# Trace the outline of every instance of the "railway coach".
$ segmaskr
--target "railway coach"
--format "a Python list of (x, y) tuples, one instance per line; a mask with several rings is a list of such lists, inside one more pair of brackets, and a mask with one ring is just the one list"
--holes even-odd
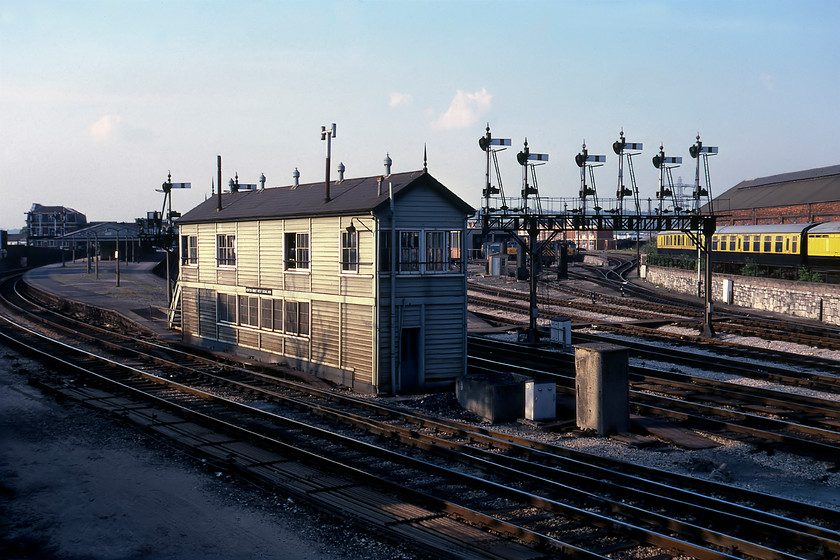
[[(822, 224), (811, 223), (789, 224), (742, 225), (726, 226), (719, 228), (712, 238), (711, 247), (714, 263), (743, 264), (749, 261), (763, 266), (780, 267), (819, 266), (837, 266), (840, 261), (840, 222), (830, 222)], [(676, 256), (697, 256), (695, 234), (677, 231), (661, 232), (657, 237), (657, 249), (660, 254)]]

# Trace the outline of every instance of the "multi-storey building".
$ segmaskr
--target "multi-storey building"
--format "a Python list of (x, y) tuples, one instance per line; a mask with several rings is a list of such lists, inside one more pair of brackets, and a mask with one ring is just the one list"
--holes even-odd
[(35, 202), (28, 213), (26, 223), (27, 229), (27, 245), (38, 247), (46, 247), (72, 249), (67, 243), (59, 239), (67, 233), (71, 233), (87, 226), (87, 221), (85, 215), (71, 208), (60, 206), (44, 206)]

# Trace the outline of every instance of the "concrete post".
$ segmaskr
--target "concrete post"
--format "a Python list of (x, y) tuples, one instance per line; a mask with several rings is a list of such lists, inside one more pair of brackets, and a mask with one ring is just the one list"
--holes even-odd
[(576, 422), (579, 429), (594, 430), (601, 436), (628, 431), (629, 427), (629, 390), (628, 367), (628, 348), (617, 345), (604, 343), (575, 345), (576, 385)]

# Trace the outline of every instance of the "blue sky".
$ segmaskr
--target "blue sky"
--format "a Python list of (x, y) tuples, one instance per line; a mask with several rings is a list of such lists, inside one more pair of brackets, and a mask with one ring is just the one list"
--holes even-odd
[(607, 154), (607, 164), (595, 171), (600, 196), (613, 196), (618, 163), (610, 148), (622, 127), (629, 141), (645, 143), (645, 151), (635, 162), (641, 196), (654, 196), (659, 175), (650, 160), (662, 142), (668, 155), (682, 155), (684, 163), (673, 174), (693, 183), (694, 163), (687, 153), (698, 132), (706, 144), (719, 146), (721, 153), (710, 160), (713, 195), (745, 179), (840, 163), (834, 143), (840, 126), (840, 1), (571, 2), (559, 1), (339, 1), (285, 2), (0, 0), (0, 173), (5, 201), (0, 207), (0, 229), (20, 228), (32, 203), (69, 206), (87, 214), (89, 220), (130, 220), (162, 206), (162, 194), (155, 192), (171, 169), (173, 181), (191, 181), (193, 190), (174, 192), (173, 209), (186, 211), (209, 195), (218, 153), (222, 155), (224, 182), (238, 172), (241, 183), (256, 183), (263, 172), (269, 186), (289, 185), (296, 166), (303, 182), (323, 181), (325, 148), (319, 127), (337, 122), (337, 136), (333, 143), (333, 179), (338, 161), (345, 163), (348, 177), (379, 175), (386, 152), (394, 161), (393, 172), (422, 169), (424, 144), (431, 174), (476, 208), (484, 181), (484, 155), (477, 143), (488, 121), (495, 136), (513, 138), (513, 146), (498, 156), (507, 193), (521, 189), (521, 168), (514, 158), (526, 136), (533, 151), (551, 155), (538, 174), (541, 195), (574, 198), (579, 189), (579, 171), (573, 161), (585, 139), (591, 153)]

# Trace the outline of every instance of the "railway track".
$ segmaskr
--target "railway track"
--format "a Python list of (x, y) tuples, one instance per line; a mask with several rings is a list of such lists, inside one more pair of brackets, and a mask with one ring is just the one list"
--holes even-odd
[[(630, 405), (640, 416), (665, 418), (689, 427), (718, 432), (732, 439), (747, 437), (760, 448), (783, 448), (789, 451), (840, 463), (840, 404), (828, 400), (737, 385), (648, 367), (631, 365), (629, 369), (630, 381)], [(575, 385), (574, 358), (571, 354), (546, 351), (472, 336), (469, 341), (469, 365), (479, 371), (512, 372), (530, 377), (556, 381), (558, 392), (573, 398)]]
[[(840, 350), (840, 328), (832, 326), (797, 320), (791, 317), (780, 320), (760, 317), (749, 313), (730, 309), (726, 311), (717, 311), (714, 323), (716, 329), (723, 332), (745, 336), (755, 336), (760, 338), (781, 340), (828, 349)], [(570, 277), (587, 280), (614, 290), (631, 294), (664, 313), (678, 313), (682, 309), (684, 313), (694, 316), (703, 316), (703, 303), (693, 304), (683, 298), (671, 298), (640, 285), (627, 282), (626, 275), (633, 266), (633, 260), (623, 260), (619, 258), (614, 266), (604, 269), (593, 267), (585, 267), (589, 274), (570, 273)], [(560, 283), (550, 283), (554, 287), (574, 293), (582, 297), (586, 295), (583, 291)], [(602, 296), (604, 301), (620, 304), (622, 299), (609, 296)]]
[[(396, 532), (426, 531), (429, 542), (448, 543), (450, 556), (457, 539), (446, 540), (426, 526), (445, 525), (444, 533), (469, 539), (469, 544), (460, 544), (477, 557), (587, 557), (616, 553), (628, 558), (650, 554), (651, 549), (679, 551), (698, 558), (723, 558), (748, 556), (790, 558), (814, 546), (840, 550), (830, 535), (840, 522), (835, 514), (796, 503), (787, 504), (791, 514), (748, 521), (749, 506), (736, 507), (715, 530), (706, 526), (721, 516), (718, 510), (736, 506), (724, 498), (717, 498), (714, 508), (692, 504), (695, 510), (683, 510), (682, 502), (696, 502), (700, 497), (674, 483), (655, 483), (659, 494), (683, 497), (665, 504), (655, 494), (637, 489), (627, 491), (628, 480), (600, 487), (581, 474), (568, 474), (557, 465), (569, 462), (588, 475), (597, 459), (500, 433), (417, 414), (388, 405), (314, 389), (221, 364), (184, 365), (169, 357), (160, 365), (161, 353), (171, 357), (171, 351), (159, 347), (139, 353), (135, 341), (123, 351), (147, 366), (118, 368), (115, 360), (80, 366), (88, 370), (119, 369), (119, 373), (108, 373), (108, 391), (48, 379), (44, 384), (110, 410), (117, 416), (131, 417), (184, 440), (201, 440), (197, 447), (228, 467), (264, 482), (286, 478), (288, 483), (307, 487), (304, 494), (330, 497), (327, 501), (344, 513), (382, 512), (383, 502), (406, 515), (386, 521)], [(218, 425), (226, 439), (199, 437), (205, 416)], [(307, 471), (302, 479), (289, 474), (310, 464), (324, 466), (326, 475)], [(139, 400), (150, 394), (155, 405), (126, 403), (127, 393)], [(625, 472), (630, 466), (615, 462), (602, 471)], [(636, 477), (650, 490), (652, 471)], [(737, 521), (745, 535), (733, 535), (730, 526)], [(721, 496), (722, 486), (698, 492)], [(306, 458), (306, 465), (298, 465), (287, 457)], [(330, 479), (329, 485), (312, 488), (320, 479)], [(804, 521), (806, 515), (811, 520), (820, 518), (823, 526)], [(673, 518), (659, 512), (680, 509)], [(361, 496), (370, 494), (377, 498), (365, 503)], [(778, 525), (789, 525), (781, 539)], [(336, 433), (338, 424), (353, 433)], [(152, 360), (159, 362), (151, 373), (147, 368)], [(48, 343), (40, 337), (36, 346), (43, 348)], [(81, 325), (69, 325), (70, 330), (82, 330)], [(773, 500), (775, 509), (786, 501)], [(70, 349), (62, 347), (65, 362)], [(499, 535), (515, 535), (514, 542)], [(94, 360), (89, 350), (84, 360)], [(372, 491), (372, 485), (388, 493)]]

